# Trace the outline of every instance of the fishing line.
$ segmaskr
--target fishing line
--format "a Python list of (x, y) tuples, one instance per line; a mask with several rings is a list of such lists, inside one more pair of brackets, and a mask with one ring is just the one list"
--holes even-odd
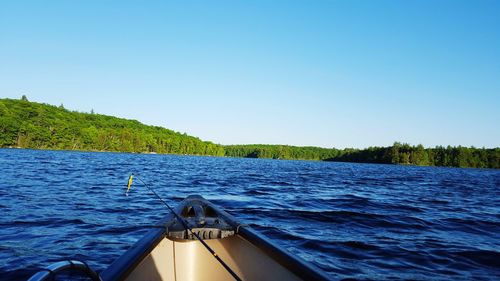
[[(151, 187), (140, 178), (136, 177), (140, 181), (141, 181), (144, 186), (150, 191), (170, 210), (181, 223), (183, 227), (187, 230), (202, 243), (202, 244), (212, 255), (233, 277), (235, 280), (240, 281), (242, 280), (217, 254), (201, 237), (192, 230), (182, 217), (179, 216), (168, 204), (168, 203), (163, 200)], [(126, 193), (127, 197), (132, 184), (133, 177), (133, 173), (129, 179)]]

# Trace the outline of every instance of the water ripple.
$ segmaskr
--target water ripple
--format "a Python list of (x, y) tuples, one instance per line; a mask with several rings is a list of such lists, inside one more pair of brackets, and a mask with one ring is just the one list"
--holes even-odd
[(110, 153), (93, 153), (0, 149), (0, 211), (0, 276), (6, 280), (26, 279), (38, 269), (58, 260), (73, 258), (85, 260), (99, 271), (104, 269), (168, 212), (146, 189), (136, 183), (129, 197), (123, 195), (128, 175), (133, 172), (154, 187), (159, 194), (174, 205), (190, 194), (201, 194), (288, 251), (301, 257), (322, 269), (334, 279), (347, 280), (402, 279), (425, 280), (468, 280), (473, 279), (500, 280), (500, 172), (493, 170), (444, 168), (274, 160)]

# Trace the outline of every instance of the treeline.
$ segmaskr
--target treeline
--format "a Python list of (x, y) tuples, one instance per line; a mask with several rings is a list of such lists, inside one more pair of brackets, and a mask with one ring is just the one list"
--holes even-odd
[(490, 168), (500, 169), (500, 148), (486, 149), (487, 148), (445, 147), (425, 148), (421, 145), (413, 146), (396, 142), (390, 147), (372, 147), (365, 149), (343, 149), (278, 145), (232, 145), (222, 146), (157, 126), (148, 126), (134, 120), (128, 120), (99, 114), (78, 112), (66, 110), (62, 105), (58, 107), (50, 105), (30, 102), (23, 96), (22, 100), (0, 99), (0, 147), (14, 147), (46, 149), (135, 152), (223, 156), (257, 158), (315, 160), (350, 162), (459, 167)]
[(450, 147), (452, 146), (445, 147), (425, 148), (421, 145), (413, 146), (396, 142), (391, 147), (372, 147), (365, 149), (345, 149), (341, 150), (333, 148), (331, 149), (312, 147), (303, 147), (276, 145), (237, 145), (225, 146), (225, 150), (226, 156), (256, 158), (291, 159), (319, 160), (344, 162), (394, 164), (432, 166), (464, 167), (483, 168), (500, 168), (500, 148), (488, 149), (484, 148)]
[(224, 147), (226, 156), (235, 157), (258, 158), (287, 159), (310, 160), (319, 160), (332, 159), (338, 156), (340, 150), (315, 147), (302, 147), (282, 145), (228, 145)]
[(23, 96), (22, 100), (0, 99), (0, 147), (20, 147), (25, 148), (79, 150), (102, 151), (137, 152), (204, 155), (223, 156), (225, 151), (222, 146), (157, 126), (148, 126), (134, 120), (128, 120), (104, 115), (89, 113), (83, 113), (66, 110), (62, 105), (58, 107), (50, 105), (30, 102)]
[(349, 149), (345, 150), (337, 156), (324, 160), (333, 161), (351, 162), (374, 163), (431, 166), (461, 167), (484, 168), (491, 168), (500, 169), (500, 148), (487, 149), (485, 148), (464, 147), (460, 146), (456, 147), (448, 146), (446, 147), (438, 146), (434, 148), (425, 148), (421, 145), (413, 146), (396, 142), (391, 147), (371, 147), (363, 150)]

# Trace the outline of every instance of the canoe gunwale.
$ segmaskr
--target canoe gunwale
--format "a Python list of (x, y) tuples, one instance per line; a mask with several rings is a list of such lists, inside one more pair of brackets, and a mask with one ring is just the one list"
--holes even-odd
[[(180, 214), (185, 206), (190, 202), (197, 201), (202, 204), (210, 207), (217, 212), (217, 214), (235, 229), (235, 234), (245, 239), (268, 255), (284, 267), (302, 279), (307, 280), (330, 280), (330, 278), (318, 268), (283, 250), (278, 246), (262, 236), (246, 225), (238, 223), (234, 217), (199, 195), (190, 195), (175, 207), (175, 213)], [(168, 226), (175, 218), (174, 214), (170, 213), (156, 225), (159, 226), (152, 229), (116, 260), (105, 270), (101, 274), (103, 281), (113, 281), (124, 280), (140, 263), (143, 259), (147, 257), (156, 246), (167, 236)]]
[(216, 210), (220, 216), (235, 228), (236, 234), (242, 237), (274, 259), (280, 264), (302, 279), (307, 280), (332, 280), (324, 274), (321, 270), (297, 257), (293, 256), (279, 247), (268, 239), (259, 234), (247, 225), (243, 224), (239, 224), (235, 218), (209, 201), (205, 201), (208, 205)]
[(175, 218), (173, 214), (168, 214), (161, 222), (158, 226), (148, 231), (147, 233), (122, 255), (116, 260), (105, 270), (101, 274), (101, 278), (105, 281), (114, 281), (123, 280), (139, 265), (142, 260), (148, 256), (151, 252), (163, 239), (166, 235), (167, 230), (164, 225), (169, 221)]

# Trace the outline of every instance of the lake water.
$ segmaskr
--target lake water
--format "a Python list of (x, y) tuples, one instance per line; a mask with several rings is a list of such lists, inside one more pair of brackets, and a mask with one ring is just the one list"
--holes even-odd
[(114, 153), (97, 153), (0, 149), (0, 280), (25, 279), (42, 267), (59, 260), (73, 258), (87, 261), (95, 270), (102, 271), (145, 233), (150, 226), (168, 213), (164, 206), (136, 181), (130, 196), (124, 196), (128, 176), (132, 172), (151, 185), (172, 206), (191, 194), (199, 194), (210, 200), (290, 252), (299, 256), (324, 270), (333, 279), (389, 279), (500, 280), (500, 170), (464, 169), (278, 160)]

